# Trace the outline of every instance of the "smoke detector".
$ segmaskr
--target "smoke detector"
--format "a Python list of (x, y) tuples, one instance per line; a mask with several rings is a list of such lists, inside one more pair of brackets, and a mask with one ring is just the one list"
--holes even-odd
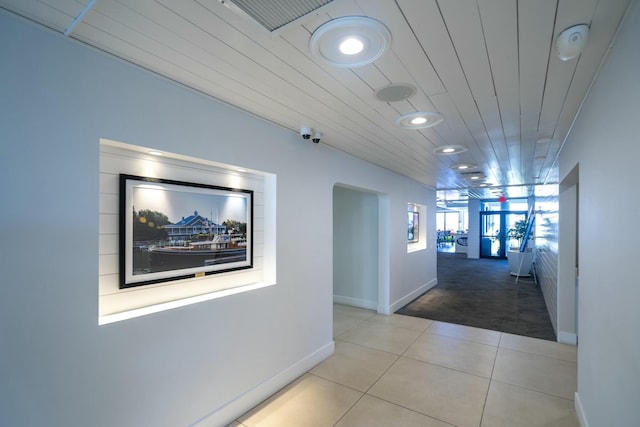
[(587, 42), (589, 29), (588, 25), (584, 24), (573, 26), (563, 31), (558, 37), (556, 41), (556, 49), (558, 57), (563, 61), (567, 61), (576, 58), (581, 53)]

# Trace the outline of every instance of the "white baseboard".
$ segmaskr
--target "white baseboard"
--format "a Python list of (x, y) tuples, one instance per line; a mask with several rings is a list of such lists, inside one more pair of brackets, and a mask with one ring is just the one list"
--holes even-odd
[(581, 427), (589, 427), (586, 416), (583, 409), (578, 392), (575, 392), (574, 397), (574, 404), (576, 413), (578, 420), (579, 423)]
[(378, 306), (377, 301), (373, 301), (357, 298), (334, 295), (333, 300), (334, 303), (372, 310), (377, 310)]
[(558, 336), (557, 334), (558, 342), (571, 345), (577, 345), (578, 339), (577, 334), (562, 331), (558, 331)]
[(425, 292), (437, 285), (437, 278), (435, 278), (423, 285), (414, 291), (392, 303), (390, 307), (392, 313), (401, 308)]
[(192, 427), (217, 427), (227, 425), (249, 410), (263, 401), (308, 371), (334, 353), (336, 344), (332, 341), (293, 365), (254, 387), (190, 425)]

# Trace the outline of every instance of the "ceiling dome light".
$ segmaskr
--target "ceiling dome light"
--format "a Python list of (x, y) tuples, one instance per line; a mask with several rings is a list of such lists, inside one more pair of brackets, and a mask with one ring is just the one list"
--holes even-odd
[(436, 125), (440, 123), (444, 120), (443, 116), (439, 113), (431, 112), (416, 112), (412, 113), (406, 114), (397, 119), (397, 122), (401, 127), (409, 129), (419, 129), (428, 128)]
[(387, 27), (379, 21), (371, 18), (360, 16), (349, 16), (332, 20), (320, 26), (312, 35), (310, 41), (311, 52), (318, 58), (336, 67), (353, 68), (365, 65), (375, 61), (387, 51), (391, 44), (391, 34)]
[(441, 155), (449, 155), (458, 154), (464, 152), (468, 150), (468, 148), (463, 146), (457, 145), (449, 145), (447, 146), (443, 146), (439, 147), (434, 150), (434, 154)]
[(460, 171), (467, 170), (472, 170), (477, 168), (478, 167), (476, 164), (472, 164), (462, 163), (461, 164), (457, 164), (451, 167), (452, 170), (456, 170)]
[(350, 37), (343, 41), (339, 46), (339, 50), (343, 53), (347, 55), (352, 55), (360, 53), (364, 48), (364, 44), (360, 40), (356, 38)]

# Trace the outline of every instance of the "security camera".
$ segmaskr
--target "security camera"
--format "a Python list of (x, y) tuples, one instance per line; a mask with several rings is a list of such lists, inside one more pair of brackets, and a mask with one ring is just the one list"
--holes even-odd
[(313, 137), (312, 141), (317, 144), (318, 143), (319, 143), (322, 137), (322, 132), (316, 131), (313, 136)]
[(312, 129), (308, 127), (304, 127), (300, 129), (300, 134), (302, 137), (305, 140), (310, 138), (312, 133)]

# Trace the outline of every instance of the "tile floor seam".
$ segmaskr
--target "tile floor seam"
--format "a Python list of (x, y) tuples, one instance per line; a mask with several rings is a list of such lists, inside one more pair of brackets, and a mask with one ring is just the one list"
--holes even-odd
[[(429, 326), (423, 333), (428, 333), (432, 335), (444, 336), (445, 337), (457, 339), (464, 341), (476, 343), (490, 346), (495, 347), (499, 347), (499, 344), (494, 345), (479, 341), (461, 337), (449, 335), (444, 334), (436, 332), (429, 332), (426, 330), (430, 328)], [(440, 321), (432, 320), (432, 325), (438, 322), (451, 325), (472, 328), (486, 331), (493, 332), (500, 334), (499, 342), (500, 342), (501, 337), (504, 332), (498, 331), (478, 328), (470, 326), (462, 325)], [(430, 318), (426, 320), (431, 320)]]
[(503, 347), (499, 347), (499, 349), (501, 349), (515, 352), (525, 354), (541, 357), (547, 359), (564, 362), (572, 364), (577, 366), (577, 361), (575, 362), (550, 356), (544, 355), (538, 353), (534, 353), (510, 348)]
[(454, 427), (461, 427), (457, 425), (434, 416), (430, 414), (424, 413), (403, 405), (383, 398), (379, 396), (374, 395), (367, 392), (365, 395), (385, 402), (412, 412), (418, 414), (422, 415), (427, 417), (441, 422)]
[(372, 396), (374, 396), (369, 394), (369, 392), (378, 382), (403, 356), (401, 355), (397, 355), (393, 354), (396, 356), (396, 359), (379, 375), (367, 389), (367, 390), (363, 393)]
[(439, 337), (443, 337), (457, 340), (469, 343), (492, 347), (497, 349), (500, 348), (498, 345), (494, 345), (474, 340), (467, 339), (459, 337), (455, 337), (455, 336), (433, 333), (425, 331), (426, 332), (421, 333), (421, 336), (425, 334), (438, 336)]
[[(405, 355), (401, 355), (400, 357), (403, 357), (412, 360), (443, 368), (461, 373), (470, 375), (487, 380), (491, 380), (491, 377), (487, 377), (470, 372), (459, 369), (449, 366), (443, 365), (436, 363), (425, 361), (424, 360), (409, 356)], [(495, 365), (495, 360), (494, 363)]]
[[(489, 379), (489, 384), (483, 405), (482, 413), (480, 419), (480, 427), (482, 426), (482, 423), (484, 419), (486, 407), (493, 380), (494, 382), (493, 376), (495, 369), (495, 368), (497, 361), (498, 351), (500, 347), (499, 346), (496, 350), (496, 354), (491, 371), (491, 375)], [(500, 336), (498, 342), (498, 347), (503, 337), (503, 333), (500, 333)]]
[[(373, 347), (368, 346), (360, 343), (356, 343), (337, 337), (334, 338), (334, 344), (336, 340), (337, 341), (341, 341), (343, 343), (345, 343), (367, 349), (382, 352), (391, 355), (395, 356), (400, 357), (401, 355), (381, 349)], [(335, 350), (332, 355), (332, 357), (335, 353)]]
[(519, 388), (520, 389), (534, 392), (547, 396), (555, 398), (564, 400), (568, 402), (575, 402), (575, 400), (547, 392), (527, 387), (520, 385), (507, 382), (496, 379), (491, 379), (491, 382), (494, 382), (510, 386)]
[(364, 395), (366, 393), (361, 390), (359, 390), (351, 386), (343, 384), (337, 381), (332, 379), (326, 378), (318, 374), (314, 373), (310, 371), (306, 371), (303, 375), (308, 374), (325, 381), (331, 382), (332, 383), (349, 389), (355, 391)]
[(367, 393), (363, 393), (336, 421), (333, 425), (333, 427), (334, 427), (353, 409), (363, 398), (366, 394)]

